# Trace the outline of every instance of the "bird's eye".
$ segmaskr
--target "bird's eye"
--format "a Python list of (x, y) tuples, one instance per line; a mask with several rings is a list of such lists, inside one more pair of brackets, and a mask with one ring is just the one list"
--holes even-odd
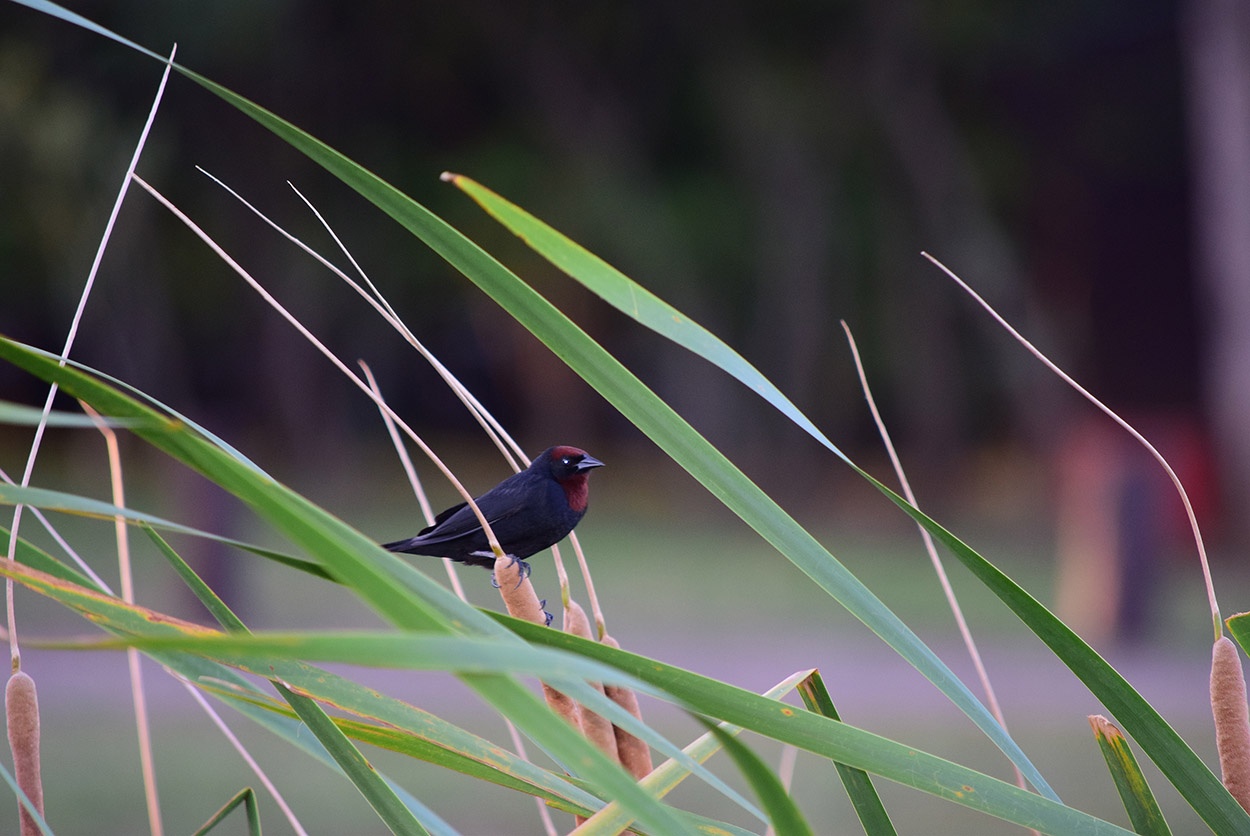
[(561, 458), (562, 465), (569, 466), (573, 463), (569, 456), (565, 456)]

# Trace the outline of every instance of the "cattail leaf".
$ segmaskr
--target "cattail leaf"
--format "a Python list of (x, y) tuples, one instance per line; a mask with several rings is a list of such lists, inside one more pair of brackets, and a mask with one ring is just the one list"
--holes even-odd
[[(248, 504), (301, 548), (306, 549), (337, 579), (365, 599), (382, 616), (404, 630), (475, 631), (508, 642), (521, 643), (481, 613), (329, 513), (190, 431), (173, 426), (158, 430), (136, 427), (133, 434), (195, 469)], [(659, 831), (686, 833), (688, 828), (672, 811), (640, 790), (630, 775), (548, 710), (544, 702), (516, 680), (506, 676), (486, 674), (465, 677), (465, 683), (564, 762), (578, 764), (581, 776), (597, 782), (604, 791), (624, 800), (645, 824)], [(161, 417), (135, 400), (69, 366), (63, 366), (12, 341), (0, 337), (0, 357), (59, 385), (67, 394), (88, 402), (103, 415), (146, 418)], [(679, 754), (678, 748), (619, 711), (633, 728), (642, 731), (653, 743)], [(704, 779), (741, 803), (740, 797), (704, 769)]]
[(448, 174), (443, 177), (466, 193), (486, 211), (543, 257), (623, 313), (730, 374), (772, 405), (834, 453), (845, 459), (842, 453), (780, 390), (741, 355), (708, 330), (592, 253), (519, 207), (468, 177), (457, 174)]
[(259, 815), (259, 804), (254, 790), (249, 787), (242, 790), (232, 798), (200, 828), (191, 836), (204, 836), (210, 832), (235, 809), (242, 804), (247, 818), (249, 836), (261, 836), (261, 825)]
[(108, 419), (98, 419), (79, 413), (72, 413), (53, 410), (45, 415), (41, 408), (0, 400), (0, 424), (21, 425), (34, 426), (42, 422), (51, 427), (85, 428), (96, 429), (102, 421), (107, 427), (122, 428), (135, 426), (136, 422), (132, 420)]
[[(625, 313), (712, 362), (750, 387), (825, 445), (941, 542), (1021, 619), (1066, 664), (1110, 711), (1210, 827), (1218, 832), (1250, 829), (1250, 818), (1231, 799), (1209, 768), (1125, 679), (1063, 623), (1014, 582), (959, 539), (851, 461), (818, 431), (770, 386), (760, 386), (753, 369), (699, 325), (633, 281), (537, 219), (469, 179), (451, 175), (451, 179), (539, 253)], [(784, 545), (740, 510), (739, 515), (914, 665), (974, 720), (1010, 756), (1029, 781), (1048, 794), (1032, 766), (1014, 756), (1011, 745), (984, 725), (978, 710), (967, 705), (965, 694), (951, 694), (942, 675), (936, 675), (903, 650), (891, 631), (882, 631), (879, 620), (863, 614), (876, 608), (857, 600), (846, 587), (850, 581), (816, 574), (797, 544)], [(645, 423), (634, 421), (719, 497), (716, 487), (686, 463), (691, 455), (677, 456), (661, 434), (651, 432)], [(612, 397), (579, 367), (587, 364), (580, 354), (567, 362), (613, 401)], [(514, 309), (509, 311), (541, 337)], [(685, 439), (675, 442), (680, 450), (689, 443)]]
[(704, 721), (708, 728), (726, 750), (759, 798), (767, 813), (773, 830), (781, 836), (811, 836), (811, 829), (780, 780), (758, 755), (734, 736), (713, 723)]
[(496, 301), (708, 489), (938, 687), (958, 707), (1012, 760), (1039, 792), (1053, 799), (1057, 797), (1033, 764), (977, 698), (929, 647), (823, 546), (651, 390), (550, 303), (477, 246), (424, 207), (345, 156), (254, 103), (183, 67), (177, 70), (234, 105), (314, 160), (411, 231)]
[[(618, 803), (613, 802), (606, 805), (576, 831), (579, 836), (614, 836), (632, 825), (632, 820)], [(663, 797), (674, 789), (692, 773), (683, 764), (670, 758), (648, 773), (639, 783), (658, 797)], [(686, 754), (701, 763), (705, 762), (723, 747), (716, 736), (709, 731), (682, 749)], [(788, 677), (764, 693), (764, 697), (776, 700), (780, 699), (792, 691), (807, 672), (803, 672)], [(723, 722), (722, 728), (727, 734), (734, 735), (741, 733), (741, 728)], [(614, 643), (609, 647), (618, 647)]]
[(112, 522), (119, 517), (131, 524), (149, 527), (183, 535), (207, 539), (242, 550), (323, 579), (334, 579), (324, 568), (314, 563), (272, 550), (190, 527), (130, 508), (120, 507), (107, 502), (60, 491), (0, 482), (0, 504), (18, 504)]
[(246, 633), (247, 628), (237, 616), (185, 561), (150, 525), (142, 524), (143, 529), (183, 582), (201, 602), (220, 625), (227, 630)]
[(1132, 832), (1021, 788), (909, 746), (846, 724), (656, 660), (557, 631), (548, 630), (499, 614), (492, 615), (531, 642), (574, 652), (610, 664), (658, 687), (709, 716), (913, 788), (1026, 827), (1053, 834), (1124, 834)]
[[(19, 536), (16, 546), (15, 555), (17, 562), (75, 585), (94, 588), (94, 582), (76, 569), (71, 567)], [(0, 526), (0, 554), (7, 554), (9, 529)]]
[(1250, 654), (1250, 612), (1244, 612), (1235, 614), (1227, 618), (1225, 622), (1230, 632), (1244, 653)]
[[(309, 729), (325, 747), (393, 834), (416, 834), (420, 836), (429, 836), (430, 831), (426, 829), (409, 808), (398, 796), (390, 785), (374, 768), (357, 748), (312, 699), (295, 694), (281, 684), (275, 683), (277, 690), (292, 707)], [(441, 832), (454, 835), (454, 830), (443, 821)], [(432, 811), (425, 810), (427, 824), (433, 816)]]
[[(836, 769), (867, 836), (895, 836), (896, 831), (875, 787), (866, 772), (835, 761)], [(814, 671), (796, 686), (808, 709), (836, 721), (841, 720), (819, 672)]]
[(1171, 836), (1171, 832), (1140, 768), (1122, 733), (1104, 717), (1091, 714), (1089, 721), (1108, 767), (1135, 831), (1143, 836)]

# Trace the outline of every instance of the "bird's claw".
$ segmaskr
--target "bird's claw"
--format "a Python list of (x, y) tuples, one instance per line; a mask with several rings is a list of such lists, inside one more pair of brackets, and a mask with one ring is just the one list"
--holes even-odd
[[(517, 584), (514, 588), (518, 588), (531, 574), (532, 568), (528, 562), (512, 555), (507, 555), (511, 560), (509, 567), (520, 565), (518, 571), (519, 577)], [(493, 587), (497, 589), (501, 587), (496, 576), (492, 575), (491, 583)]]
[(546, 627), (550, 627), (554, 617), (552, 613), (545, 610), (545, 607), (547, 603), (547, 599), (541, 599), (539, 603), (540, 608), (543, 612)]

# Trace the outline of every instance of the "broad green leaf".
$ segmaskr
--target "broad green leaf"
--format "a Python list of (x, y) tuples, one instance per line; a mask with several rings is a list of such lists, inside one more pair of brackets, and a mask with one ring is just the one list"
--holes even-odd
[(547, 679), (558, 687), (568, 680), (581, 679), (621, 686), (659, 696), (661, 692), (615, 668), (576, 655), (552, 649), (475, 637), (367, 631), (335, 632), (306, 631), (287, 633), (264, 632), (222, 633), (216, 631), (150, 636), (130, 636), (113, 639), (47, 642), (48, 647), (67, 649), (120, 649), (131, 646), (142, 650), (174, 650), (204, 655), (231, 666), (255, 671), (277, 659), (304, 660), (356, 665), (364, 667), (454, 672), (464, 674), (503, 673)]
[(495, 300), (725, 504), (924, 675), (998, 745), (1038, 790), (1050, 798), (1057, 798), (1040, 773), (979, 700), (913, 632), (825, 548), (670, 407), (555, 307), (478, 247), (425, 208), (346, 157), (264, 109), (205, 78), (179, 66), (178, 71), (230, 102), (313, 159), (414, 233)]
[[(578, 829), (578, 836), (614, 836), (633, 824), (632, 819), (613, 801), (601, 809)], [(651, 772), (640, 780), (640, 784), (658, 797), (663, 797), (677, 787), (690, 773), (679, 761), (669, 759), (655, 767)], [(703, 763), (722, 748), (716, 737), (709, 731), (682, 749), (698, 762)], [(805, 672), (790, 676), (762, 694), (767, 698), (778, 700), (793, 690), (801, 679), (806, 676)], [(722, 722), (721, 727), (728, 733), (735, 735), (741, 732), (741, 728)]]
[[(936, 537), (945, 542), (965, 565), (1021, 618), (1107, 707), (1199, 814), (1215, 830), (1250, 828), (1250, 819), (1204, 763), (1132, 687), (1076, 635), (1010, 579), (983, 558), (854, 463), (824, 437), (771, 384), (761, 385), (753, 368), (695, 322), (545, 224), (472, 181), (456, 177), (457, 184), (532, 247), (577, 280), (638, 321), (704, 357), (757, 392), (841, 458)], [(1021, 771), (1037, 786), (1028, 768)], [(787, 553), (805, 571), (803, 564)]]
[(726, 749), (757, 795), (768, 814), (772, 831), (785, 836), (811, 836), (811, 829), (780, 780), (760, 758), (734, 735), (713, 723), (707, 722), (710, 731)]
[(1250, 654), (1250, 612), (1242, 612), (1229, 617), (1225, 622), (1243, 653)]
[[(139, 426), (132, 431), (153, 446), (194, 468), (248, 504), (287, 537), (314, 556), (335, 578), (358, 594), (383, 617), (402, 629), (452, 633), (474, 632), (517, 641), (491, 620), (363, 535), (299, 495), (194, 434), (175, 427), (154, 431)], [(641, 790), (627, 772), (553, 714), (539, 697), (514, 679), (496, 674), (461, 675), (464, 682), (562, 763), (629, 807), (645, 825), (660, 832), (685, 833), (689, 829), (672, 811)], [(69, 395), (86, 401), (103, 415), (128, 418), (160, 418), (151, 409), (70, 367), (28, 351), (12, 341), (0, 337), (0, 357), (57, 384)], [(716, 786), (714, 775), (704, 778)]]
[(56, 427), (85, 428), (96, 429), (100, 422), (107, 426), (119, 428), (133, 426), (133, 422), (99, 419), (83, 414), (52, 411), (45, 416), (41, 408), (0, 400), (0, 424), (24, 425), (35, 426), (43, 420), (47, 426)]
[(1136, 833), (1146, 836), (1171, 836), (1171, 832), (1140, 768), (1122, 733), (1104, 717), (1092, 715), (1089, 719), (1099, 746)]
[[(896, 836), (896, 831), (869, 776), (863, 770), (850, 767), (842, 763), (835, 762), (835, 767), (861, 822), (868, 836)], [(799, 692), (808, 709), (836, 721), (841, 720), (819, 672), (813, 671), (811, 675), (798, 685)]]
[(722, 369), (762, 397), (834, 453), (846, 460), (843, 454), (779, 389), (743, 357), (708, 330), (592, 253), (514, 204), (468, 177), (456, 174), (445, 174), (444, 178), (465, 192), (485, 210), (547, 260), (616, 308), (642, 324)]
[(185, 584), (222, 627), (229, 631), (238, 632), (246, 632), (247, 628), (235, 614), (186, 562), (156, 531), (146, 524), (142, 524), (143, 529)]
[(392, 833), (429, 836), (429, 832), (425, 829), (411, 811), (360, 752), (314, 701), (294, 693), (278, 682), (275, 687), (327, 750), (387, 826)]
[[(546, 300), (467, 238), (416, 202), (342, 154), (247, 99), (184, 67), (174, 65), (177, 71), (229, 102), (331, 172), (413, 233), (488, 294), (716, 496), (931, 681), (1003, 751), (1039, 791), (1051, 798), (1058, 798), (1027, 757), (977, 698), (919, 638), (842, 564), (663, 401)], [(418, 616), (400, 603), (403, 596), (383, 589), (385, 573), (362, 559), (338, 537), (347, 535), (340, 524), (327, 527), (319, 520), (304, 532), (324, 542), (321, 560), (342, 582), (350, 582), (342, 570), (354, 566), (353, 587), (400, 627)], [(237, 492), (236, 473), (228, 482), (209, 475), (279, 525), (294, 523), (286, 500), (261, 499), (254, 491)], [(102, 414), (132, 418), (132, 411), (120, 412), (93, 404)], [(619, 788), (643, 803), (630, 786)], [(98, 26), (92, 29), (130, 45)], [(52, 3), (40, 7), (61, 17)], [(183, 459), (198, 468), (206, 462)], [(271, 515), (280, 509), (284, 523)], [(314, 552), (314, 542), (302, 544)], [(46, 368), (40, 376), (53, 376)]]
[(21, 504), (42, 509), (111, 521), (120, 516), (129, 523), (148, 526), (179, 534), (208, 539), (243, 550), (323, 579), (333, 579), (321, 566), (268, 549), (179, 524), (130, 508), (122, 508), (103, 501), (64, 492), (29, 486), (25, 487), (8, 483), (0, 483), (0, 504)]
[(941, 798), (1044, 833), (1057, 834), (1127, 834), (1125, 829), (1008, 783), (897, 742), (846, 724), (674, 666), (561, 632), (548, 630), (499, 614), (492, 615), (530, 641), (575, 652), (620, 668), (692, 705), (704, 714)]

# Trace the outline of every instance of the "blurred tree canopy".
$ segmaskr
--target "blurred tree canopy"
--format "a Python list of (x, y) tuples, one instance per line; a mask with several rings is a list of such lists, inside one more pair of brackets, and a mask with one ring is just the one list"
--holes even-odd
[[(1042, 447), (1076, 403), (918, 255), (927, 249), (960, 273), (1076, 376), (1118, 409), (1202, 409), (1202, 312), (1193, 278), (1180, 10), (1175, 3), (767, 2), (581, 4), (567, 7), (483, 1), (416, 4), (380, 0), (189, 4), (125, 1), (67, 5), (158, 52), (178, 43), (178, 61), (270, 108), (390, 180), (492, 250), (580, 321), (717, 442), (784, 454), (795, 436), (731, 402), (732, 385), (654, 339), (553, 273), (437, 177), (446, 168), (472, 176), (537, 214), (717, 332), (774, 380), (835, 439), (851, 444), (870, 437), (838, 319), (854, 328), (894, 434), (923, 462), (947, 462), (974, 444), (1022, 438)], [(594, 440), (628, 432), (547, 353), (387, 220), (202, 90), (174, 77), (139, 172), (188, 212), (348, 358), (369, 358), (397, 405), (428, 429), (461, 427), (460, 409), (366, 307), (191, 168), (200, 164), (329, 254), (333, 248), (283, 181), (290, 179), (317, 204), (417, 332), (522, 438)], [(49, 348), (58, 348), (159, 75), (159, 66), (104, 40), (22, 7), (0, 4), (0, 331)], [(145, 196), (129, 197), (75, 355), (197, 414), (250, 431), (302, 429), (291, 453), (347, 437), (372, 411), (205, 249)], [(6, 398), (39, 388), (0, 371)]]

